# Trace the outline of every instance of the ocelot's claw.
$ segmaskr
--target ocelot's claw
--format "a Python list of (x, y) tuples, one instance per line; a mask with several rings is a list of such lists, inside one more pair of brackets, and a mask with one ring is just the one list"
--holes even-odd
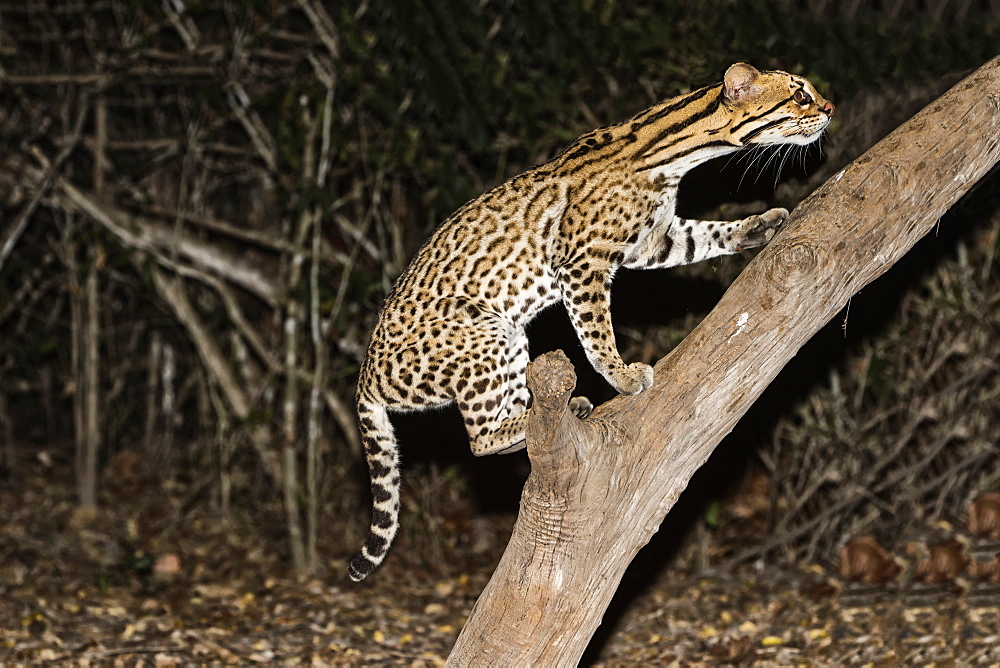
[(652, 386), (653, 380), (653, 370), (651, 366), (643, 363), (636, 362), (629, 365), (612, 374), (608, 379), (619, 393), (627, 395), (639, 394)]
[(583, 419), (589, 416), (593, 409), (593, 404), (586, 396), (578, 396), (570, 399), (569, 403), (569, 407), (576, 417), (580, 419)]

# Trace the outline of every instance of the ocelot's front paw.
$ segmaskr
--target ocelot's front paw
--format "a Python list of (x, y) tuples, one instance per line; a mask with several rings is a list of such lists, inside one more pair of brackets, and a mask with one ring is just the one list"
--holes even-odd
[(763, 213), (748, 217), (745, 221), (744, 231), (736, 241), (738, 251), (764, 245), (772, 239), (777, 228), (781, 226), (787, 219), (789, 215), (788, 210), (783, 208), (773, 208)]
[(652, 366), (639, 362), (630, 364), (612, 372), (607, 379), (620, 394), (631, 395), (638, 394), (650, 388), (653, 382), (653, 371)]

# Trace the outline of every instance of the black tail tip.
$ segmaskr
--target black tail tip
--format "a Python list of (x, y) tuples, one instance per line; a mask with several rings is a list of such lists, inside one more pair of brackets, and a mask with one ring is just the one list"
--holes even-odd
[(362, 553), (358, 553), (353, 559), (350, 564), (348, 570), (349, 575), (353, 581), (358, 582), (362, 580), (374, 570), (376, 564)]

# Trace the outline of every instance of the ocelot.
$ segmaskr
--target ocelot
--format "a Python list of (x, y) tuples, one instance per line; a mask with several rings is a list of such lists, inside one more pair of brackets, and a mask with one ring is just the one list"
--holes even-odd
[[(382, 561), (398, 527), (400, 477), (397, 446), (388, 412), (415, 411), (456, 403), (463, 417), (474, 455), (514, 452), (524, 447), (524, 430), (531, 397), (524, 380), (529, 348), (524, 328), (541, 310), (558, 301), (564, 305), (590, 362), (620, 394), (638, 394), (653, 385), (652, 367), (642, 363), (625, 364), (618, 353), (610, 313), (610, 284), (618, 268), (651, 269), (695, 262), (766, 244), (789, 213), (780, 207), (733, 222), (682, 219), (674, 214), (678, 185), (685, 173), (710, 159), (749, 147), (780, 144), (808, 144), (821, 136), (835, 110), (805, 78), (778, 71), (760, 71), (744, 62), (729, 66), (723, 81), (656, 104), (623, 122), (586, 133), (570, 144), (561, 154), (498, 185), (458, 209), (432, 235), (398, 279), (383, 305), (360, 373), (357, 396), (360, 430), (370, 471), (374, 513), (368, 538), (348, 569), (353, 580), (362, 580)], [(581, 417), (588, 415), (591, 402), (577, 396), (570, 406)]]

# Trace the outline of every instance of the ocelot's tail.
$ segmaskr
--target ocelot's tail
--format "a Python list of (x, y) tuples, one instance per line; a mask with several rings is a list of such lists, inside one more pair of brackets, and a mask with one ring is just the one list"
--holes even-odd
[(363, 546), (350, 563), (349, 574), (354, 581), (361, 581), (382, 562), (398, 528), (400, 478), (398, 462), (398, 448), (392, 427), (385, 406), (359, 401), (358, 406), (360, 434), (370, 472), (373, 504), (372, 519), (369, 535)]

